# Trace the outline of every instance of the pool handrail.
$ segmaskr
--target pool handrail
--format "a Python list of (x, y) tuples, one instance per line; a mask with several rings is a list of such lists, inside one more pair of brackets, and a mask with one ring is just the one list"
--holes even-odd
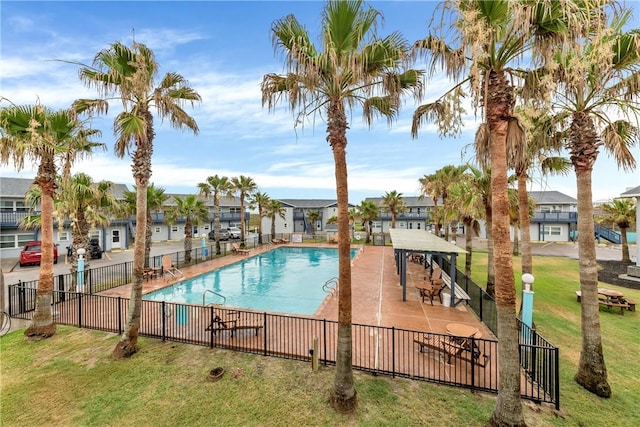
[[(324, 292), (329, 293), (333, 295), (337, 288), (339, 282), (337, 277), (333, 277), (329, 279), (324, 283), (322, 288)], [(333, 285), (332, 287), (329, 285)]]
[(206, 296), (207, 293), (211, 293), (223, 299), (223, 301), (221, 305), (224, 305), (226, 302), (226, 297), (224, 296), (223, 295), (211, 290), (205, 290), (203, 293), (202, 298), (203, 302), (202, 305), (205, 306)]

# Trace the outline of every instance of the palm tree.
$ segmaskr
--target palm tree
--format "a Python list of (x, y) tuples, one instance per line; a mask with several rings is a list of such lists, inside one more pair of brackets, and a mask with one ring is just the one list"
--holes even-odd
[[(145, 232), (144, 268), (150, 268), (150, 255), (152, 244), (152, 226), (153, 222), (152, 213), (163, 210), (164, 204), (170, 198), (165, 193), (165, 189), (161, 187), (157, 187), (152, 183), (147, 186), (147, 222)], [(128, 217), (136, 215), (137, 189), (134, 185), (134, 191), (125, 190), (123, 195), (124, 199), (123, 206), (123, 216)]]
[(396, 218), (399, 213), (406, 212), (407, 208), (405, 203), (402, 197), (402, 193), (400, 193), (395, 190), (384, 193), (381, 201), (381, 205), (386, 211), (390, 212), (391, 216), (391, 228), (395, 228), (396, 224)]
[(449, 190), (449, 200), (454, 210), (459, 213), (465, 228), (465, 248), (466, 252), (465, 261), (465, 273), (466, 277), (471, 277), (473, 237), (479, 234), (480, 225), (479, 220), (483, 218), (485, 213), (485, 206), (482, 193), (476, 190), (474, 180), (476, 176), (474, 172), (462, 174), (461, 180), (454, 184)]
[[(120, 204), (111, 191), (113, 184), (109, 181), (102, 181), (95, 183), (89, 175), (82, 173), (77, 173), (65, 179), (59, 176), (57, 196), (54, 201), (54, 214), (60, 227), (64, 226), (65, 219), (70, 219), (72, 232), (71, 271), (73, 279), (71, 290), (75, 290), (77, 271), (77, 248), (87, 248), (89, 244), (89, 232), (91, 228), (109, 226), (111, 217), (119, 215)], [(85, 271), (89, 266), (89, 258), (85, 262)]]
[(266, 204), (264, 212), (265, 217), (271, 218), (271, 239), (275, 238), (275, 233), (276, 217), (278, 216), (283, 219), (285, 219), (285, 213), (286, 213), (285, 209), (282, 204), (279, 200), (272, 199)]
[(311, 227), (311, 231), (314, 239), (315, 239), (315, 234), (317, 227), (317, 222), (320, 220), (321, 216), (319, 211), (315, 210), (312, 210), (307, 213), (307, 221), (310, 227)]
[(165, 212), (166, 223), (170, 225), (177, 223), (180, 218), (185, 218), (185, 236), (184, 240), (185, 262), (187, 264), (191, 262), (193, 227), (208, 221), (209, 216), (205, 201), (199, 198), (195, 195), (187, 195), (184, 197), (174, 196), (175, 205), (167, 208)]
[(372, 229), (372, 225), (373, 221), (379, 217), (379, 210), (378, 205), (371, 201), (363, 200), (360, 205), (356, 207), (359, 216), (363, 223), (365, 227), (366, 237), (365, 244), (369, 244), (371, 241)]
[(252, 178), (241, 175), (233, 178), (231, 180), (234, 190), (239, 193), (240, 202), (241, 226), (240, 228), (241, 232), (241, 236), (242, 240), (240, 246), (245, 247), (245, 201), (246, 197), (251, 195), (258, 189), (257, 185)]
[(56, 328), (52, 315), (51, 307), (53, 287), (53, 225), (54, 199), (57, 186), (56, 179), (56, 159), (63, 155), (70, 146), (76, 146), (90, 134), (69, 110), (53, 111), (41, 105), (29, 106), (12, 105), (0, 109), (0, 163), (5, 165), (11, 162), (18, 171), (23, 169), (26, 160), (39, 165), (34, 182), (40, 189), (41, 199), (41, 213), (42, 253), (38, 286), (36, 293), (35, 310), (31, 323), (25, 331), (25, 336), (46, 338), (55, 334)]
[(370, 125), (375, 116), (385, 117), (390, 121), (396, 116), (402, 94), (409, 90), (419, 91), (421, 87), (421, 72), (401, 68), (409, 59), (407, 42), (397, 32), (381, 39), (376, 36), (376, 23), (382, 17), (379, 12), (363, 5), (362, 0), (350, 1), (328, 1), (323, 11), (321, 27), (322, 51), (314, 45), (308, 32), (293, 15), (275, 21), (272, 26), (274, 46), (283, 54), (287, 68), (285, 75), (271, 74), (265, 75), (261, 86), (263, 103), (272, 111), (281, 102), (299, 114), (296, 123), (303, 123), (306, 117), (319, 115), (327, 124), (327, 140), (333, 152), (335, 171), (338, 212), (339, 254), (339, 291), (338, 338), (335, 379), (330, 402), (336, 410), (351, 412), (357, 403), (352, 370), (350, 241), (348, 217), (348, 194), (346, 157), (348, 113), (354, 106), (361, 106), (365, 120)]
[[(499, 0), (474, 0), (445, 3), (443, 19), (443, 33), (440, 37), (430, 36), (416, 43), (416, 47), (431, 55), (431, 68), (434, 72), (442, 68), (456, 80), (455, 86), (435, 102), (420, 106), (414, 113), (412, 132), (415, 137), (420, 124), (432, 120), (437, 121), (441, 135), (457, 135), (462, 127), (461, 100), (464, 85), (469, 88), (463, 92), (471, 96), (473, 106), (482, 110), (486, 131), (490, 135), (492, 226), (496, 283), (496, 298), (499, 344), (499, 394), (495, 410), (490, 420), (492, 425), (523, 425), (524, 421), (520, 399), (520, 371), (518, 357), (518, 327), (515, 314), (515, 283), (510, 244), (507, 187), (507, 136), (515, 124), (516, 78), (524, 74), (520, 63), (546, 64), (550, 52), (560, 50), (585, 34), (586, 16), (596, 8), (586, 7), (585, 1), (542, 2)], [(449, 41), (459, 44), (450, 47)]]
[(258, 219), (259, 217), (258, 226), (258, 242), (260, 245), (263, 243), (262, 220), (266, 206), (271, 200), (267, 193), (260, 192), (258, 191), (252, 195), (250, 203), (250, 207), (257, 207), (258, 211)]
[(220, 236), (220, 197), (233, 197), (233, 185), (226, 175), (221, 177), (217, 175), (207, 177), (205, 182), (198, 184), (199, 192), (206, 198), (213, 194), (214, 210), (214, 221), (213, 225), (216, 248), (216, 254), (221, 255)]
[(635, 220), (637, 207), (633, 199), (615, 199), (610, 202), (603, 204), (601, 207), (604, 212), (602, 219), (603, 221), (616, 224), (620, 229), (622, 249), (622, 262), (629, 263), (631, 262), (627, 237), (627, 231)]
[(601, 397), (609, 397), (611, 393), (602, 347), (597, 288), (598, 278), (594, 236), (594, 224), (592, 198), (592, 171), (601, 146), (613, 155), (619, 166), (626, 170), (635, 169), (635, 160), (629, 147), (640, 142), (640, 132), (638, 128), (640, 105), (637, 101), (640, 90), (640, 30), (636, 29), (625, 32), (624, 28), (631, 16), (631, 11), (621, 9), (620, 13), (615, 13), (609, 21), (604, 9), (583, 43), (570, 50), (558, 51), (555, 56), (558, 66), (553, 75), (560, 83), (558, 90), (560, 94), (554, 106), (559, 115), (567, 117), (570, 122), (566, 147), (575, 171), (577, 181), (578, 217), (578, 232), (582, 314), (582, 350), (575, 380), (587, 390)]
[(439, 206), (438, 204), (441, 197), (442, 190), (440, 186), (440, 182), (436, 179), (436, 173), (428, 175), (425, 175), (418, 180), (420, 185), (420, 193), (418, 198), (421, 200), (430, 197), (434, 204), (433, 213), (433, 217), (435, 229), (435, 234), (439, 236), (441, 226), (440, 219)]
[[(167, 118), (173, 128), (187, 128), (197, 134), (198, 128), (195, 120), (184, 111), (182, 104), (199, 102), (201, 97), (180, 74), (174, 72), (166, 73), (160, 82), (156, 82), (159, 67), (151, 50), (143, 44), (135, 42), (130, 48), (118, 41), (96, 54), (92, 66), (72, 62), (80, 67), (80, 79), (89, 87), (95, 87), (102, 97), (98, 99), (82, 99), (75, 102), (74, 107), (78, 113), (107, 113), (110, 101), (121, 101), (123, 109), (114, 119), (114, 131), (116, 136), (115, 153), (121, 158), (131, 152), (133, 176), (136, 188), (136, 237), (145, 235), (147, 224), (147, 189), (152, 171), (151, 160), (155, 135), (153, 109), (162, 119)], [(128, 357), (138, 351), (138, 332), (140, 327), (143, 275), (145, 264), (145, 240), (137, 238), (134, 247), (133, 280), (130, 303), (124, 332), (113, 353), (115, 358)]]

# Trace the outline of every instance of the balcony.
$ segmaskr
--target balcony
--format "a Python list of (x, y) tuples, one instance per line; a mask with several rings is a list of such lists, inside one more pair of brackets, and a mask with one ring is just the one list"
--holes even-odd
[(550, 212), (546, 213), (540, 212), (535, 212), (533, 218), (531, 219), (531, 223), (577, 223), (577, 212)]
[[(416, 212), (408, 213), (400, 213), (396, 215), (396, 221), (428, 221), (432, 218), (430, 212), (426, 212), (414, 213)], [(379, 214), (379, 219), (383, 221), (391, 221), (391, 213), (387, 212), (383, 212)]]
[(0, 227), (5, 228), (17, 228), (19, 225), (22, 219), (31, 214), (35, 215), (40, 213), (38, 212), (14, 211), (2, 211), (0, 214)]

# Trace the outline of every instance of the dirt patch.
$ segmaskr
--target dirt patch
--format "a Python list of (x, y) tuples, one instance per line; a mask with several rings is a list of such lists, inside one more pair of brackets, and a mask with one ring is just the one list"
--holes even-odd
[(598, 260), (597, 262), (600, 267), (598, 273), (598, 281), (606, 283), (616, 285), (627, 288), (640, 290), (640, 282), (637, 281), (624, 279), (619, 277), (620, 275), (627, 274), (627, 267), (635, 264), (620, 261), (610, 260)]

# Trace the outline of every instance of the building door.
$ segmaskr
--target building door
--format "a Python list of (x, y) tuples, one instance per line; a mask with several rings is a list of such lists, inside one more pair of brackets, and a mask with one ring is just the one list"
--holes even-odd
[(118, 229), (113, 229), (112, 232), (111, 245), (111, 249), (119, 249), (121, 248), (120, 235), (120, 230)]

